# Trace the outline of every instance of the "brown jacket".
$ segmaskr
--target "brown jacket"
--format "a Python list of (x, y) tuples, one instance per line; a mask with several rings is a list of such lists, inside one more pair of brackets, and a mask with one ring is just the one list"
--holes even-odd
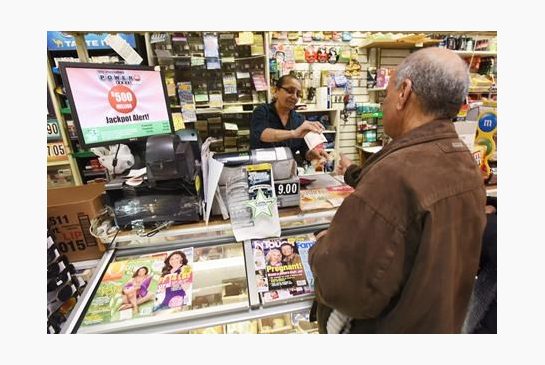
[(468, 150), (458, 138), (451, 121), (437, 120), (417, 128), (386, 146), (367, 161), (362, 170), (355, 190), (339, 208), (327, 232), (310, 251), (310, 264), (315, 277), (319, 328), (323, 333), (332, 307), (355, 320), (351, 321), (352, 333), (460, 333), (478, 266), (482, 237), (486, 219), (484, 209), (486, 198), (484, 184), (476, 164)]

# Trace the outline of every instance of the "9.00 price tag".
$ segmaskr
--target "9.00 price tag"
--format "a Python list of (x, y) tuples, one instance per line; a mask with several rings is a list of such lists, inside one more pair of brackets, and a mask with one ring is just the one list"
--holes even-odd
[(64, 145), (62, 141), (61, 142), (57, 142), (49, 143), (47, 145), (48, 161), (55, 161), (62, 160), (66, 159), (66, 150)]
[(275, 183), (276, 194), (277, 196), (286, 195), (295, 195), (299, 193), (299, 184), (295, 182), (287, 182), (285, 183)]

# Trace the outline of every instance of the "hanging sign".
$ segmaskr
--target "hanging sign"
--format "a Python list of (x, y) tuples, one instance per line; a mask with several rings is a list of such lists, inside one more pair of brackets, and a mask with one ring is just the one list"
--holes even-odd
[[(66, 32), (47, 31), (47, 49), (51, 51), (66, 50), (76, 50), (76, 43), (74, 37)], [(96, 33), (89, 33), (84, 36), (86, 44), (88, 50), (101, 49), (109, 49), (110, 47), (105, 40), (109, 33), (94, 34)], [(136, 48), (135, 36), (132, 34), (117, 33), (121, 38), (128, 42), (131, 47)]]

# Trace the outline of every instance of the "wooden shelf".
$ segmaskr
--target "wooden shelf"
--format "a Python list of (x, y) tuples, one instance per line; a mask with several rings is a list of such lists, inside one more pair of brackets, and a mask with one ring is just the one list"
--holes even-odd
[(363, 146), (355, 144), (354, 147), (359, 150), (369, 153), (375, 153), (381, 150), (383, 146), (382, 145), (368, 146)]
[(497, 94), (497, 90), (491, 90), (490, 88), (482, 87), (476, 87), (474, 88), (470, 88), (468, 91), (469, 94), (476, 94), (474, 93), (483, 94)]
[(48, 161), (47, 164), (48, 167), (52, 166), (56, 166), (69, 165), (69, 161), (66, 159), (67, 160), (53, 161)]
[[(361, 48), (384, 48), (405, 49), (418, 48), (432, 46), (439, 44), (441, 40), (432, 40), (430, 39), (423, 42), (417, 43), (410, 41), (411, 42), (400, 40), (377, 40), (368, 42), (361, 45)], [(418, 45), (422, 44), (422, 46)]]
[(384, 88), (368, 88), (367, 91), (370, 92), (377, 92), (384, 91), (386, 90), (385, 86)]
[(229, 114), (248, 113), (253, 113), (253, 111), (245, 110), (238, 111), (215, 108), (205, 108), (201, 109), (196, 109), (195, 113), (199, 115), (202, 114)]
[[(223, 105), (256, 105), (261, 104), (266, 102), (255, 102), (251, 101), (253, 102), (223, 102)], [(210, 104), (209, 103), (197, 104), (199, 103), (195, 104), (196, 108), (203, 107), (209, 107)], [(181, 105), (171, 105), (171, 107), (181, 107)]]
[(454, 52), (462, 57), (481, 56), (486, 56), (495, 57), (497, 56), (497, 52), (493, 51), (454, 51)]

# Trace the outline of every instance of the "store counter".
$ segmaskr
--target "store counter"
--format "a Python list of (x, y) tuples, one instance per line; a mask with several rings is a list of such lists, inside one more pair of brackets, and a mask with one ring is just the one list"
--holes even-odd
[[(263, 331), (275, 331), (264, 318), (277, 316), (276, 324), (292, 316), (308, 315), (314, 296), (312, 287), (265, 292), (259, 289), (256, 277), (259, 270), (252, 241), (236, 242), (229, 221), (213, 220), (207, 225), (202, 223), (173, 226), (150, 237), (139, 235), (132, 231), (120, 232), (117, 237), (115, 246), (105, 252), (87, 286), (64, 326), (61, 333), (192, 333), (206, 327), (222, 326), (231, 323), (257, 320)], [(137, 297), (144, 302), (131, 307), (127, 283), (134, 279), (133, 275), (143, 267), (147, 268), (153, 279), (146, 289), (158, 293), (161, 289), (161, 271), (171, 254), (176, 251), (184, 253), (190, 263), (191, 271), (186, 277), (184, 302), (177, 307), (161, 309), (156, 298)], [(303, 212), (298, 208), (285, 208), (279, 210), (283, 238), (309, 243), (314, 239), (312, 232), (327, 228), (337, 209)], [(309, 285), (314, 280), (307, 276)]]

